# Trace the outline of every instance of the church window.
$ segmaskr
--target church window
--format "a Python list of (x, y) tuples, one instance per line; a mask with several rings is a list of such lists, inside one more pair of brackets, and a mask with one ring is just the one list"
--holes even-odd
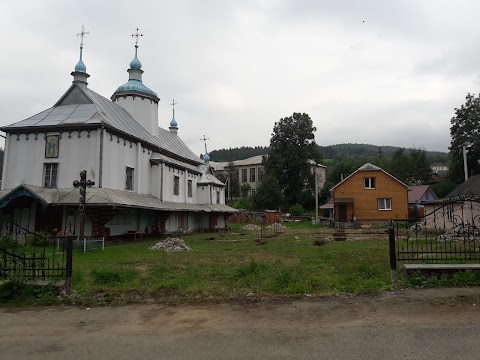
[(126, 167), (126, 190), (134, 190), (134, 168)]
[(192, 197), (193, 189), (192, 180), (188, 180), (188, 197)]
[(58, 167), (58, 163), (45, 163), (44, 166), (44, 187), (47, 188), (56, 188), (57, 186)]
[(246, 169), (241, 169), (241, 181), (242, 183), (246, 183), (247, 181), (247, 169), (245, 168)]
[(174, 195), (179, 195), (179, 182), (180, 178), (178, 176), (174, 176), (174, 186), (173, 191)]
[(216, 203), (219, 204), (220, 202), (220, 191), (217, 191), (216, 198)]

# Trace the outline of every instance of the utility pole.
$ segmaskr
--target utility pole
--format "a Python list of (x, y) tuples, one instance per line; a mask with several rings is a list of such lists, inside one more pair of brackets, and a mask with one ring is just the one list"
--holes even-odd
[(463, 152), (464, 170), (464, 175), (465, 181), (468, 180), (468, 173), (467, 156), (467, 152), (466, 147), (467, 146), (463, 145)]
[(318, 225), (318, 179), (319, 173), (318, 175), (315, 168), (315, 171), (315, 206), (316, 212), (315, 225)]

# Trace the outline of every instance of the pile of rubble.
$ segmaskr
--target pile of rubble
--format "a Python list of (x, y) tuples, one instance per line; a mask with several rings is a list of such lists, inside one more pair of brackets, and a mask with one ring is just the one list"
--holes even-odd
[(282, 225), (281, 223), (275, 223), (273, 224), (269, 225), (268, 224), (267, 229), (286, 229), (287, 227)]
[(261, 228), (260, 226), (253, 224), (247, 224), (242, 227), (243, 230), (260, 230)]
[(180, 251), (188, 251), (192, 249), (186, 245), (183, 239), (179, 238), (168, 238), (163, 241), (161, 241), (154, 245), (149, 248), (149, 249), (156, 250), (163, 250), (167, 252)]

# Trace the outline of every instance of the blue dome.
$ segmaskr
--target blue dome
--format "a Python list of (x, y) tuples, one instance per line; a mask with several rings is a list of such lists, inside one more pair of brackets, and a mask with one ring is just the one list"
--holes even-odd
[(137, 57), (136, 55), (132, 61), (131, 60), (130, 67), (131, 69), (135, 69), (137, 70), (141, 69), (142, 65), (138, 58)]
[(175, 118), (172, 118), (171, 122), (170, 123), (170, 127), (177, 127), (177, 120), (176, 122)]
[(203, 160), (206, 161), (210, 161), (210, 157), (209, 157), (208, 153), (205, 153), (204, 157), (203, 155)]
[(136, 92), (142, 93), (156, 97), (158, 97), (156, 93), (155, 92), (151, 90), (142, 83), (142, 81), (133, 79), (129, 79), (128, 82), (118, 87), (114, 94), (120, 93), (131, 92), (133, 91)]
[(83, 62), (81, 58), (77, 64), (76, 63), (75, 70), (77, 72), (86, 72), (86, 66)]

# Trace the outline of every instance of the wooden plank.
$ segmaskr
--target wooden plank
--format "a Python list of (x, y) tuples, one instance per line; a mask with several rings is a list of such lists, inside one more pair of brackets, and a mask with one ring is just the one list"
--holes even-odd
[(404, 264), (401, 268), (402, 271), (431, 270), (436, 270), (441, 271), (448, 270), (452, 270), (456, 271), (461, 270), (473, 270), (480, 271), (480, 264)]

